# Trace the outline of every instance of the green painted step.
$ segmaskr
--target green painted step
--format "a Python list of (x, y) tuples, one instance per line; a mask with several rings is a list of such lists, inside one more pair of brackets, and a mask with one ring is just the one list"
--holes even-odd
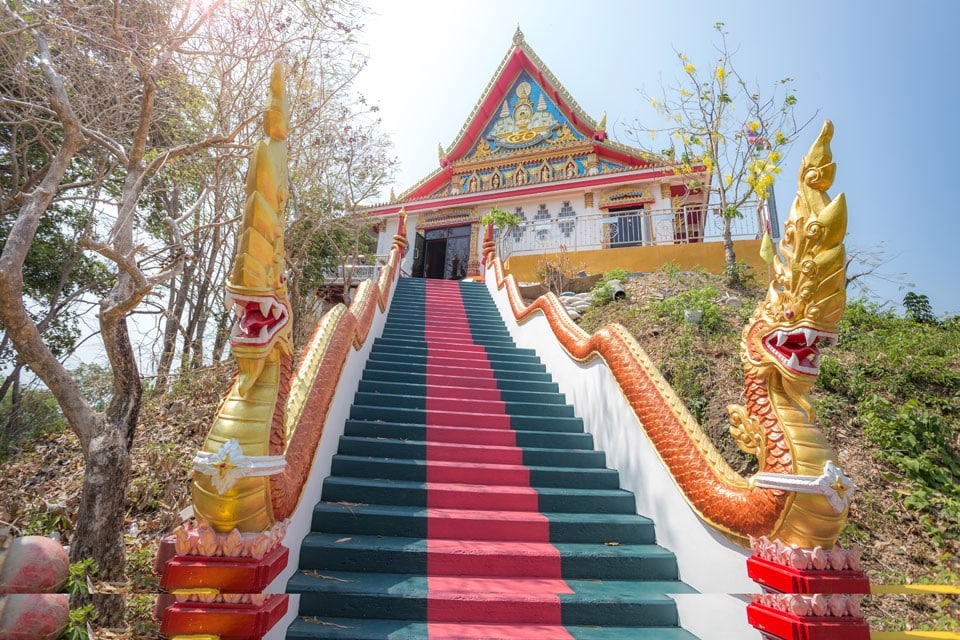
[[(387, 394), (408, 395), (425, 397), (427, 393), (427, 387), (425, 383), (416, 383), (412, 382), (396, 383), (381, 381), (373, 381), (361, 380), (358, 387), (358, 392)], [(565, 396), (555, 390), (551, 391), (535, 391), (500, 389), (499, 393), (502, 400), (508, 402), (549, 404), (566, 404)], [(447, 393), (454, 394), (459, 388), (464, 392), (471, 390), (469, 386), (460, 387), (453, 386), (444, 388)]]
[[(425, 440), (427, 427), (424, 425), (358, 420), (346, 420), (344, 435), (353, 436), (408, 440)], [(517, 431), (512, 434), (517, 445), (523, 447), (561, 448), (572, 449), (594, 449), (592, 435), (581, 432)], [(471, 432), (475, 429), (463, 427), (433, 427), (435, 435), (439, 429), (445, 434), (448, 442), (461, 442), (470, 440), (464, 432)], [(491, 442), (505, 442), (494, 434), (490, 435)]]
[[(421, 460), (411, 460), (349, 456), (337, 454), (332, 459), (332, 473), (336, 475), (418, 481), (426, 481), (426, 462)], [(597, 468), (529, 467), (529, 475), (531, 484), (536, 487), (554, 487), (608, 489), (619, 489), (619, 473), (614, 470)], [(496, 477), (498, 472), (504, 473), (512, 471), (524, 465), (510, 465), (451, 463), (441, 463), (463, 469), (476, 470), (477, 477), (484, 475), (498, 479), (499, 484), (512, 484)]]
[[(383, 479), (331, 477), (324, 480), (322, 500), (333, 503), (383, 504), (401, 506), (424, 506), (427, 502), (427, 485), (423, 482)], [(629, 515), (635, 514), (635, 500), (632, 493), (619, 489), (593, 489), (537, 487), (539, 510), (543, 512), (570, 513), (617, 513)], [(523, 488), (505, 487), (488, 487), (483, 490), (489, 494), (506, 493), (512, 490), (524, 493)], [(453, 490), (462, 489), (462, 485), (432, 484), (433, 489), (449, 488)]]
[[(429, 635), (426, 623), (407, 620), (337, 618), (325, 617), (313, 617), (309, 620), (299, 618), (292, 624), (287, 633), (288, 640), (314, 640), (319, 638), (334, 640), (428, 640), (484, 640), (515, 640), (519, 632), (523, 638), (548, 637), (551, 629), (536, 625), (526, 627), (515, 625), (483, 625), (481, 632), (476, 625), (467, 626), (466, 631), (439, 634), (434, 626)], [(697, 640), (691, 633), (677, 627), (618, 627), (602, 626), (567, 626), (566, 630), (576, 640)]]
[[(413, 350), (420, 353), (426, 353), (427, 348), (421, 337), (408, 339), (390, 338), (381, 337), (374, 340), (374, 348), (383, 347), (388, 347), (395, 350)], [(500, 353), (533, 356), (537, 356), (536, 351), (532, 349), (523, 349), (510, 345), (490, 345), (484, 346), (484, 351), (488, 354)], [(450, 343), (450, 348), (456, 348), (458, 343)], [(464, 344), (469, 343), (464, 340)]]
[(388, 317), (382, 335), (384, 337), (422, 336), (426, 334), (432, 334), (439, 338), (447, 338), (455, 340), (470, 338), (477, 340), (478, 344), (491, 340), (498, 341), (512, 342), (512, 337), (505, 327), (473, 327), (469, 330), (459, 327), (454, 329), (442, 330), (434, 328), (427, 329), (423, 323), (418, 323), (409, 319)]
[(541, 365), (540, 360), (536, 354), (517, 353), (516, 351), (466, 351), (458, 349), (456, 345), (432, 348), (428, 356), (426, 348), (418, 349), (404, 348), (383, 344), (374, 346), (371, 352), (371, 357), (380, 360), (395, 360), (401, 363), (406, 362), (413, 362), (442, 361), (449, 358), (458, 359), (465, 355), (477, 358), (483, 357), (493, 364), (515, 362)]
[[(402, 422), (420, 424), (426, 424), (427, 410), (383, 406), (370, 406), (353, 404), (349, 415), (351, 419), (379, 420), (387, 422)], [(509, 417), (509, 422), (512, 428), (517, 429), (531, 428), (535, 430), (583, 431), (582, 419), (576, 417), (519, 415)], [(491, 421), (491, 416), (498, 421), (502, 419), (502, 415), (468, 412), (442, 411), (444, 412), (430, 412), (436, 424), (446, 425), (451, 423), (439, 416), (445, 415), (460, 421), (455, 426), (474, 426), (482, 428)]]
[[(426, 574), (428, 543), (425, 539), (395, 537), (310, 533), (305, 539), (301, 548), (300, 568), (364, 573), (371, 572), (384, 572), (406, 574)], [(614, 546), (583, 544), (570, 544), (528, 543), (522, 549), (523, 555), (533, 558), (552, 556), (560, 552), (563, 576), (570, 579), (622, 580), (676, 580), (678, 571), (675, 556), (658, 545), (626, 545)], [(516, 553), (517, 545), (509, 543), (486, 542), (457, 552), (470, 554), (493, 568), (492, 575), (496, 574), (498, 553)], [(552, 574), (537, 574), (527, 571), (525, 576), (551, 578)]]
[[(423, 441), (407, 441), (341, 436), (338, 454), (359, 457), (398, 458), (422, 460), (426, 459), (428, 443)], [(534, 448), (524, 448), (522, 452), (522, 464), (529, 466), (539, 466), (581, 468), (603, 468), (605, 464), (605, 455), (601, 451)], [(438, 461), (455, 459), (461, 454), (466, 456), (473, 453), (480, 457), (487, 452), (511, 454), (517, 447), (503, 446), (437, 443), (433, 446), (448, 448), (446, 455), (438, 454), (433, 458)]]
[[(696, 640), (677, 626), (676, 606), (667, 594), (694, 591), (678, 581), (675, 555), (656, 545), (653, 522), (635, 514), (635, 496), (619, 487), (619, 473), (603, 468), (604, 459), (532, 349), (517, 349), (485, 286), (438, 282), (439, 294), (426, 305), (426, 281), (404, 278), (398, 283), (382, 336), (374, 341), (329, 478), (324, 481), (321, 502), (314, 506), (312, 528), (299, 554), (301, 570), (288, 582), (288, 591), (302, 594), (300, 616), (286, 634), (289, 639), (330, 638), (365, 640), (508, 640), (551, 636), (557, 628), (524, 624), (543, 617), (524, 602), (557, 602), (550, 589), (530, 589), (530, 579), (542, 586), (558, 562), (571, 594), (560, 594), (564, 627), (572, 637), (587, 640)], [(431, 381), (442, 387), (441, 398), (480, 396), (473, 387), (496, 388), (510, 415), (508, 428), (497, 403), (463, 399), (434, 419), (456, 425), (425, 428), (427, 341), (430, 347)], [(458, 319), (445, 331), (425, 324), (426, 309), (438, 319), (466, 307), (467, 324)], [(456, 624), (426, 625), (429, 583), (429, 599)], [(479, 576), (426, 577), (429, 547), (434, 570), (449, 574), (467, 567)], [(513, 459), (518, 446), (524, 465), (462, 462), (474, 458)], [(498, 505), (497, 511), (459, 508), (425, 509), (430, 500), (442, 505)], [(433, 537), (468, 535), (473, 541), (426, 542), (429, 512)], [(434, 445), (438, 454), (429, 464), (431, 499), (428, 495), (426, 450)], [(515, 571), (528, 580), (492, 577)], [(486, 624), (489, 619), (508, 620), (516, 624)], [(543, 527), (548, 527), (550, 543), (543, 542)]]
[[(386, 407), (424, 409), (427, 401), (426, 396), (390, 394), (358, 391), (354, 399), (354, 404)], [(504, 402), (506, 412), (512, 416), (574, 417), (574, 409), (571, 405), (555, 403), (549, 404), (529, 402)], [(472, 400), (462, 399), (456, 401), (458, 410), (463, 412), (482, 413), (496, 411), (496, 406), (502, 401), (488, 400)]]
[[(309, 615), (343, 617), (362, 617), (369, 614), (370, 602), (376, 602), (378, 616), (402, 619), (423, 619), (428, 595), (428, 579), (423, 576), (383, 573), (358, 573), (334, 571), (316, 572), (300, 570), (289, 580), (289, 589), (301, 594), (301, 612), (310, 611)], [(677, 581), (634, 581), (566, 580), (573, 593), (558, 594), (563, 606), (563, 623), (575, 625), (619, 625), (643, 622), (644, 626), (665, 626), (677, 624), (676, 606), (668, 593), (693, 593), (692, 589)], [(449, 591), (429, 590), (430, 601), (455, 600), (462, 609), (507, 607), (507, 603), (501, 600), (502, 593), (522, 593), (524, 588), (521, 582), (511, 589), (508, 581), (484, 578), (473, 578), (470, 591)], [(554, 598), (547, 594), (541, 597), (546, 603)], [(514, 622), (525, 623), (522, 612)], [(537, 598), (527, 593), (528, 600)]]
[[(425, 376), (425, 369), (420, 371), (412, 372), (408, 370), (399, 369), (389, 363), (372, 362), (368, 364), (361, 379), (370, 380), (401, 382), (409, 381), (413, 375)], [(497, 378), (498, 383), (511, 384), (512, 388), (529, 388), (533, 390), (532, 386), (526, 383), (553, 383), (550, 373), (520, 372), (507, 372)], [(469, 380), (461, 370), (450, 371), (449, 380), (444, 384), (451, 384), (457, 386), (464, 382), (469, 384)], [(455, 373), (459, 375), (451, 375)]]
[[(320, 501), (314, 508), (311, 531), (348, 535), (380, 535), (387, 533), (392, 536), (422, 538), (426, 536), (428, 509), (418, 506), (368, 504), (349, 502), (329, 503)], [(550, 512), (543, 514), (549, 521), (550, 539), (552, 543), (615, 544), (655, 544), (655, 536), (652, 521), (642, 516), (630, 514), (607, 514)], [(431, 515), (442, 511), (447, 517), (468, 522), (485, 522), (495, 518), (498, 527), (495, 534), (484, 528), (475, 529), (474, 539), (491, 539), (536, 542), (528, 537), (530, 518), (540, 521), (540, 514), (516, 512), (473, 510), (430, 509)]]

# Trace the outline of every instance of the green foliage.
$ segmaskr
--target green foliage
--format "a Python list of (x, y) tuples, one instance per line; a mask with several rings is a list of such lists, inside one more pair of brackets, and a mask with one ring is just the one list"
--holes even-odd
[(515, 213), (506, 211), (498, 207), (493, 207), (490, 212), (484, 215), (480, 219), (480, 223), (485, 226), (493, 222), (494, 227), (501, 230), (511, 230), (521, 223), (521, 218)]
[[(82, 253), (77, 243), (77, 237), (88, 224), (87, 213), (68, 207), (51, 206), (42, 217), (33, 241), (30, 246), (23, 267), (23, 294), (28, 311), (35, 322), (42, 322), (54, 307), (61, 305), (69, 298), (85, 291), (97, 294), (105, 293), (112, 283), (111, 275), (103, 263)], [(50, 318), (42, 332), (44, 344), (59, 358), (73, 350), (80, 336), (80, 315), (71, 305), (57, 310)], [(16, 217), (10, 215), (0, 218), (0, 247), (5, 243)], [(13, 350), (8, 346), (0, 355), (0, 364), (13, 361)]]
[[(867, 439), (879, 447), (875, 456), (894, 465), (912, 485), (911, 489), (903, 492), (903, 503), (906, 508), (921, 513), (920, 521), (935, 541), (943, 542), (945, 535), (956, 536), (957, 526), (960, 522), (960, 454), (953, 445), (957, 435), (957, 426), (913, 398), (898, 408), (875, 394), (864, 399), (859, 409), (859, 419)], [(951, 534), (947, 527), (934, 521), (930, 514), (936, 514), (939, 519), (954, 523)]]
[(732, 265), (727, 263), (724, 268), (723, 274), (728, 284), (739, 289), (749, 289), (755, 287), (757, 283), (754, 268), (744, 261), (738, 261)]
[(675, 261), (669, 261), (662, 264), (658, 270), (660, 272), (664, 274), (670, 284), (676, 285), (679, 281), (679, 276), (681, 272), (681, 266)]
[(719, 291), (713, 286), (708, 284), (699, 287), (688, 289), (654, 304), (654, 309), (660, 317), (669, 317), (679, 322), (684, 322), (684, 311), (702, 311), (702, 316), (698, 326), (706, 333), (710, 334), (718, 332), (724, 326), (722, 313), (720, 307), (716, 302), (719, 297)]
[(95, 561), (91, 558), (87, 558), (70, 564), (68, 579), (63, 588), (64, 592), (72, 596), (91, 594), (91, 591), (88, 579), (94, 577), (97, 573), (98, 567)]
[(609, 282), (616, 280), (623, 284), (627, 282), (629, 278), (629, 272), (621, 268), (618, 268), (605, 272), (591, 290), (592, 294), (591, 304), (594, 306), (603, 306), (614, 301), (614, 291)]
[(897, 469), (890, 479), (897, 481), (899, 497), (904, 507), (915, 513), (929, 536), (936, 543), (960, 537), (960, 390), (960, 324), (946, 322), (941, 325), (919, 322), (913, 314), (900, 318), (890, 309), (862, 300), (856, 300), (849, 303), (840, 325), (840, 347), (822, 358), (819, 385), (836, 399), (836, 404), (853, 407), (856, 422), (862, 429), (867, 440), (878, 448), (875, 457)]
[(68, 624), (60, 640), (89, 640), (93, 637), (89, 634), (88, 628), (89, 624), (94, 622), (97, 617), (97, 612), (93, 604), (88, 604), (81, 607), (71, 609), (69, 613)]
[(907, 316), (919, 323), (930, 324), (938, 324), (938, 320), (934, 314), (928, 296), (910, 291), (905, 296), (903, 300), (903, 304), (907, 312)]
[(704, 385), (710, 369), (702, 351), (698, 348), (690, 325), (682, 325), (665, 359), (663, 373), (675, 392), (681, 399), (698, 422), (704, 422), (710, 395)]
[[(14, 416), (10, 394), (0, 402), (0, 460), (23, 441), (61, 432), (66, 428), (67, 423), (53, 395), (48, 390), (32, 389), (24, 389)], [(1, 427), (6, 424), (6, 431)]]
[(26, 508), (20, 516), (19, 521), (24, 523), (20, 526), (23, 535), (36, 535), (49, 536), (55, 533), (63, 539), (70, 530), (70, 522), (64, 511), (57, 509), (43, 509), (31, 506)]

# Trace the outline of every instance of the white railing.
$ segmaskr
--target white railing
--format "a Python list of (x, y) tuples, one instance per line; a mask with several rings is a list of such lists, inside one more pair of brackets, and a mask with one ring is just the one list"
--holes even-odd
[[(569, 251), (721, 241), (723, 221), (716, 207), (687, 206), (681, 209), (645, 210), (625, 212), (616, 212), (527, 220), (513, 230), (506, 232), (501, 241), (501, 255), (505, 258), (511, 255), (550, 253), (559, 251), (561, 246)], [(741, 207), (742, 217), (731, 219), (731, 235), (733, 239), (759, 239), (762, 235), (761, 213), (753, 201)]]
[(324, 274), (325, 280), (329, 283), (343, 283), (347, 281), (355, 285), (365, 280), (370, 279), (376, 280), (379, 276), (381, 270), (389, 258), (388, 254), (376, 255), (374, 264), (369, 264), (364, 258), (357, 258), (355, 263), (343, 262), (330, 271)]

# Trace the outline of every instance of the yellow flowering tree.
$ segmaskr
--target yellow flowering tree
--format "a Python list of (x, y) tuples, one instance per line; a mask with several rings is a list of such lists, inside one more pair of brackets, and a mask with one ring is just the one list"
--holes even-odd
[(688, 195), (708, 193), (709, 206), (721, 216), (726, 270), (731, 284), (738, 284), (740, 275), (737, 269), (731, 230), (732, 220), (743, 217), (744, 206), (755, 202), (759, 208), (769, 198), (785, 151), (810, 119), (800, 124), (793, 113), (797, 100), (793, 88), (793, 78), (777, 80), (767, 94), (745, 81), (734, 64), (723, 23), (714, 25), (720, 39), (717, 49), (719, 57), (710, 68), (699, 68), (681, 52), (677, 54), (682, 73), (674, 86), (661, 86), (660, 96), (646, 95), (655, 111), (665, 119), (661, 126), (651, 127), (638, 123), (639, 131), (647, 130), (651, 141), (640, 140), (640, 145), (653, 157), (673, 166), (676, 174), (683, 177)]

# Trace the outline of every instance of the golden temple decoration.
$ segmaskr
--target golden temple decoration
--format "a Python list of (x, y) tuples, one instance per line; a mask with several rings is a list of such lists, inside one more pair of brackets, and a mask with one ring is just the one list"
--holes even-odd
[(476, 159), (482, 159), (490, 156), (494, 154), (493, 150), (488, 143), (484, 140), (480, 140), (475, 151), (471, 157), (471, 158)]
[(598, 207), (602, 209), (615, 206), (631, 204), (650, 203), (655, 202), (649, 185), (630, 185), (621, 187), (603, 194)]
[(550, 144), (558, 144), (572, 142), (577, 142), (578, 140), (575, 136), (570, 128), (567, 124), (564, 124), (556, 135), (554, 139), (550, 140)]
[(286, 142), (289, 112), (280, 64), (274, 70), (270, 85), (270, 99), (264, 115), (265, 140), (254, 148), (246, 182), (247, 200), (233, 269), (227, 286), (228, 298), (240, 317), (231, 335), (231, 347), (238, 363), (238, 376), (220, 407), (195, 465), (192, 493), (194, 512), (202, 527), (227, 540), (250, 533), (285, 530), (284, 520), (292, 514), (310, 470), (336, 385), (350, 350), (364, 344), (378, 307), (383, 310), (407, 243), (403, 226), (397, 230), (388, 259), (377, 282), (362, 282), (349, 309), (339, 304), (323, 316), (295, 374), (289, 338), (291, 311), (286, 295), (283, 242), (283, 211), (288, 192)]

